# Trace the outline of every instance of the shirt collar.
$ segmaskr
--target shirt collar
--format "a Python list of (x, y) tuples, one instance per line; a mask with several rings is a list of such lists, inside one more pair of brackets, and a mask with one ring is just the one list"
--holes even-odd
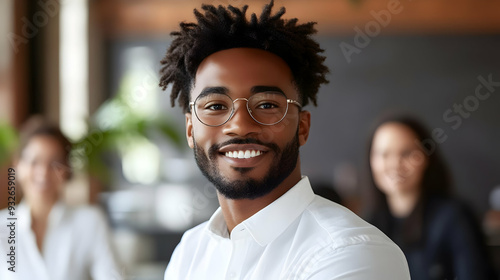
[[(306, 208), (314, 199), (314, 194), (308, 179), (305, 175), (296, 185), (276, 200), (255, 214), (238, 225), (234, 228), (231, 235), (241, 229), (245, 228), (248, 232), (259, 245), (264, 246), (270, 243), (276, 238), (298, 217), (299, 217)], [(227, 227), (220, 207), (212, 216), (208, 224), (208, 230), (218, 236), (225, 238), (229, 238)]]
[(222, 211), (223, 210), (219, 207), (209, 220), (207, 230), (211, 233), (216, 236), (224, 238), (229, 238), (229, 233), (227, 227)]

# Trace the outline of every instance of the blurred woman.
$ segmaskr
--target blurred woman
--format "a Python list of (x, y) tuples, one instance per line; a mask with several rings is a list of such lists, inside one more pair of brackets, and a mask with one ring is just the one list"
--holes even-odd
[[(31, 119), (21, 133), (21, 143), (15, 166), (15, 181), (18, 193), (21, 186), (23, 197), (21, 203), (14, 208), (15, 216), (9, 216), (7, 210), (0, 211), (0, 219), (5, 222), (8, 217), (16, 217), (14, 241), (6, 240), (6, 236), (12, 236), (10, 229), (2, 225), (0, 241), (0, 254), (2, 258), (0, 265), (0, 279), (39, 280), (82, 280), (86, 279), (103, 280), (122, 280), (114, 259), (109, 240), (109, 230), (103, 214), (96, 207), (82, 207), (74, 208), (62, 203), (61, 197), (64, 184), (70, 179), (69, 156), (71, 145), (58, 128), (38, 119)], [(12, 254), (13, 250), (15, 254), (15, 262), (4, 262), (7, 254)]]
[(370, 221), (398, 244), (407, 257), (412, 279), (494, 279), (485, 248), (479, 226), (464, 205), (449, 197), (450, 183), (447, 171), (437, 152), (437, 143), (429, 144), (433, 140), (424, 127), (414, 119), (405, 116), (385, 119), (377, 126), (372, 135), (369, 146), (370, 179), (375, 195), (375, 200)]

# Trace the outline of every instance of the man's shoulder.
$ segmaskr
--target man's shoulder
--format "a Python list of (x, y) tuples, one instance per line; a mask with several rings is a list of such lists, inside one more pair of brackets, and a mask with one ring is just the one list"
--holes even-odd
[(198, 236), (203, 233), (206, 229), (209, 221), (205, 221), (187, 230), (183, 235), (184, 236), (192, 237), (197, 236)]
[(194, 245), (198, 243), (200, 239), (201, 239), (206, 236), (206, 230), (208, 222), (209, 221), (205, 221), (198, 225), (184, 232), (184, 233), (181, 240), (181, 244), (187, 244)]
[[(331, 275), (352, 275), (356, 279), (409, 279), (408, 268), (405, 257), (397, 245), (378, 229), (362, 219), (347, 208), (318, 196), (316, 196), (303, 213), (297, 223), (294, 234), (294, 238), (296, 242), (294, 253), (297, 257), (292, 259), (297, 260), (289, 265), (291, 275), (306, 275), (303, 277), (316, 276), (312, 279), (331, 279)], [(304, 267), (308, 267), (308, 272), (301, 272), (297, 270)]]
[(352, 245), (372, 243), (385, 244), (395, 247), (395, 244), (383, 233), (377, 228), (367, 222), (345, 207), (321, 197), (317, 196), (302, 214), (307, 216), (306, 220), (309, 220), (307, 227), (313, 227), (325, 241), (330, 243), (335, 248)]
[(209, 241), (206, 228), (208, 221), (206, 221), (184, 232), (181, 239), (174, 252), (172, 259), (182, 257), (183, 259), (187, 259), (192, 258), (192, 254), (194, 254), (197, 250), (197, 248), (201, 248), (206, 247)]

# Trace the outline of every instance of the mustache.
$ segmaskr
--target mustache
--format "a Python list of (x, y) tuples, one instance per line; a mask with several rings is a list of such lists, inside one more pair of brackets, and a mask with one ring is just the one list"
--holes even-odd
[(280, 149), (278, 145), (274, 143), (266, 143), (254, 138), (235, 138), (224, 142), (217, 144), (212, 145), (209, 149), (208, 153), (210, 158), (215, 158), (215, 156), (218, 152), (219, 149), (224, 146), (232, 144), (256, 144), (264, 146), (277, 153), (279, 153)]

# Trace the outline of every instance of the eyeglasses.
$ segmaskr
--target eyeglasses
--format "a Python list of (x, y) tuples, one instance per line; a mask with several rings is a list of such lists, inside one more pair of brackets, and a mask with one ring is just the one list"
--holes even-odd
[(198, 96), (195, 101), (189, 104), (193, 109), (199, 121), (208, 126), (216, 127), (225, 124), (231, 119), (235, 112), (234, 102), (242, 100), (246, 101), (246, 105), (249, 115), (258, 123), (264, 125), (275, 125), (284, 119), (288, 110), (288, 104), (292, 104), (296, 105), (300, 108), (302, 107), (299, 102), (288, 98), (281, 92), (268, 91), (266, 92), (257, 93), (248, 98), (238, 98), (234, 100), (226, 94), (220, 93), (209, 93)]

